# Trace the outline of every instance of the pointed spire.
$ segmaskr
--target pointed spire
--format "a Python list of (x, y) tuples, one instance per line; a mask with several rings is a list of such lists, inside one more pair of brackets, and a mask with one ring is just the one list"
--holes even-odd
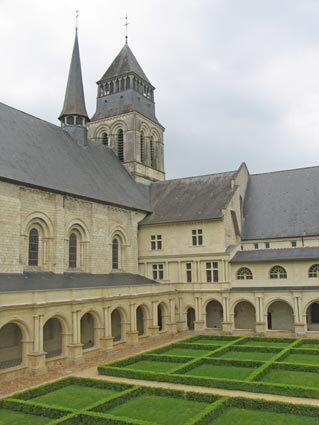
[(78, 39), (77, 20), (76, 25), (75, 38), (71, 62), (69, 72), (68, 79), (65, 96), (63, 108), (59, 117), (60, 121), (64, 116), (69, 115), (77, 115), (86, 118), (88, 121), (88, 115), (86, 110), (84, 94), (82, 76), (80, 57)]

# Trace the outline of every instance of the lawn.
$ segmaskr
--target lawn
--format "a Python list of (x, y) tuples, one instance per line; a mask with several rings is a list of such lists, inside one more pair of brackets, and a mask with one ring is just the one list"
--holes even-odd
[(312, 372), (300, 371), (296, 370), (276, 369), (270, 369), (266, 375), (262, 377), (262, 382), (267, 382), (292, 385), (307, 387), (319, 388), (319, 373), (316, 371)]
[(257, 346), (260, 347), (275, 347), (282, 348), (286, 347), (291, 343), (284, 341), (283, 341), (278, 338), (278, 341), (274, 341), (271, 339), (267, 340), (266, 338), (263, 340), (259, 340), (249, 339), (246, 341), (240, 342), (240, 345), (255, 347)]
[(228, 344), (236, 340), (236, 338), (232, 339), (218, 338), (211, 337), (213, 338), (206, 337), (202, 337), (202, 338), (187, 341), (187, 340), (184, 342), (188, 342), (192, 344), (214, 345), (223, 345)]
[(205, 363), (200, 365), (193, 368), (185, 373), (187, 375), (214, 378), (239, 379), (240, 380), (247, 378), (250, 373), (255, 369), (251, 367), (236, 366), (230, 365), (224, 365)]
[(213, 351), (209, 349), (203, 349), (185, 348), (173, 347), (161, 353), (161, 354), (178, 356), (185, 357), (183, 356), (190, 357), (202, 357), (207, 355)]
[(164, 425), (170, 424), (175, 425), (181, 425), (200, 412), (208, 405), (207, 403), (175, 398), (152, 395), (142, 395), (142, 396), (134, 398), (114, 408), (107, 411), (108, 413), (115, 416), (141, 420), (150, 421), (157, 424)]
[(233, 407), (227, 409), (218, 417), (210, 422), (209, 425), (228, 425), (232, 424), (241, 425), (289, 425), (318, 425), (318, 418), (301, 415), (297, 415), (285, 413), (279, 413), (268, 411), (264, 411)]
[(48, 418), (44, 418), (44, 417), (27, 414), (6, 409), (0, 409), (0, 424), (3, 425), (31, 425), (44, 424), (48, 423), (52, 420)]
[(319, 365), (319, 355), (317, 354), (306, 354), (295, 352), (291, 352), (289, 355), (279, 360), (281, 362), (293, 363), (302, 364), (308, 364)]
[(247, 360), (262, 361), (266, 361), (273, 357), (278, 352), (270, 352), (248, 351), (236, 351), (232, 349), (230, 349), (230, 350), (219, 355), (216, 352), (216, 355), (213, 354), (212, 357), (216, 357), (225, 359), (238, 360)]
[(141, 360), (134, 363), (128, 364), (130, 365), (125, 366), (125, 368), (133, 370), (141, 371), (158, 372), (168, 372), (178, 367), (183, 365), (182, 363), (174, 362), (159, 361), (145, 360)]
[(95, 388), (91, 387), (86, 387), (83, 385), (69, 385), (59, 389), (37, 397), (33, 398), (32, 401), (43, 404), (60, 406), (68, 408), (77, 409), (84, 408), (96, 402), (107, 398), (117, 393), (118, 392), (110, 389)]
[(319, 343), (314, 341), (308, 340), (310, 341), (303, 341), (299, 346), (298, 344), (298, 348), (312, 349), (316, 349), (319, 350)]

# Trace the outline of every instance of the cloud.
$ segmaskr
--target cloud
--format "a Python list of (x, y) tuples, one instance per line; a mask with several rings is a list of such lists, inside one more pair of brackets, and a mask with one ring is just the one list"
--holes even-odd
[(83, 73), (88, 110), (93, 116), (96, 99), (96, 83), (124, 44), (124, 13), (129, 15), (129, 43), (148, 77), (156, 87), (156, 105), (158, 118), (165, 127), (165, 157), (168, 177), (194, 175), (237, 168), (242, 161), (246, 161), (251, 172), (316, 165), (319, 154), (319, 78), (319, 31), (316, 18), (319, 12), (319, 3), (315, 0), (269, 0), (263, 3), (252, 0), (119, 0), (114, 4), (100, 0), (76, 0), (48, 2), (37, 0), (0, 0), (0, 40), (2, 60), (0, 86), (0, 101), (55, 123), (62, 106), (74, 34), (74, 17), (76, 8), (80, 10), (79, 36)]

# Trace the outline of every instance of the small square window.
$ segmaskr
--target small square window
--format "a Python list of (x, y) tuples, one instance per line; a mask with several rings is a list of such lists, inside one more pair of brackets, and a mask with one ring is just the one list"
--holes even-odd
[(296, 247), (297, 246), (297, 242), (295, 241), (291, 241), (291, 245), (292, 247)]
[(153, 264), (152, 267), (153, 274), (152, 272), (153, 278), (155, 280), (163, 280), (164, 278), (164, 265), (162, 264)]
[(202, 229), (196, 229), (192, 230), (192, 245), (195, 246), (199, 246), (203, 245), (203, 233)]
[(256, 249), (260, 248), (259, 247), (258, 243), (254, 243), (254, 248)]
[(219, 280), (218, 262), (206, 262), (206, 281), (209, 282), (218, 282)]
[(265, 243), (265, 247), (266, 249), (270, 248), (270, 243), (268, 242)]
[(160, 235), (151, 235), (151, 250), (161, 250), (162, 248), (162, 236)]

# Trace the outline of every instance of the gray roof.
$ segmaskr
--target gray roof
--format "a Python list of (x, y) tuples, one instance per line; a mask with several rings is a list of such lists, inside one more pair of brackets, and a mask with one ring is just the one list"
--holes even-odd
[(6, 292), (50, 290), (103, 287), (122, 286), (132, 286), (156, 284), (159, 283), (140, 275), (127, 273), (94, 274), (76, 273), (57, 274), (45, 272), (27, 272), (29, 273), (17, 274), (0, 274), (0, 292)]
[(301, 169), (289, 170), (255, 175), (251, 175), (245, 199), (244, 211), (245, 221), (243, 231), (243, 239), (262, 239), (286, 237), (301, 236), (310, 236), (319, 234), (319, 167), (310, 167)]
[(64, 103), (62, 111), (59, 118), (61, 118), (66, 115), (79, 115), (88, 118), (88, 115), (86, 110), (84, 94), (82, 76), (80, 57), (78, 41), (77, 31), (76, 31), (74, 44), (67, 84)]
[(222, 209), (224, 209), (233, 193), (231, 182), (237, 171), (227, 172), (202, 176), (185, 178), (152, 183), (150, 188), (151, 198), (151, 208), (153, 212), (143, 220), (141, 224), (151, 224), (177, 222), (203, 220), (207, 220), (221, 217), (222, 213)]
[(305, 247), (301, 248), (288, 248), (255, 250), (243, 251), (238, 251), (230, 261), (232, 263), (244, 263), (249, 262), (253, 263), (258, 262), (275, 262), (284, 261), (307, 260), (319, 260), (319, 247)]
[(146, 211), (150, 210), (147, 193), (137, 184), (110, 148), (91, 142), (86, 146), (80, 145), (67, 133), (59, 127), (0, 103), (0, 178), (45, 189), (82, 197), (92, 200), (118, 205), (134, 209)]
[(119, 53), (110, 66), (104, 74), (100, 81), (103, 80), (107, 80), (121, 75), (130, 73), (134, 73), (138, 76), (143, 79), (147, 82), (150, 82), (142, 69), (133, 53), (128, 45), (126, 43)]

